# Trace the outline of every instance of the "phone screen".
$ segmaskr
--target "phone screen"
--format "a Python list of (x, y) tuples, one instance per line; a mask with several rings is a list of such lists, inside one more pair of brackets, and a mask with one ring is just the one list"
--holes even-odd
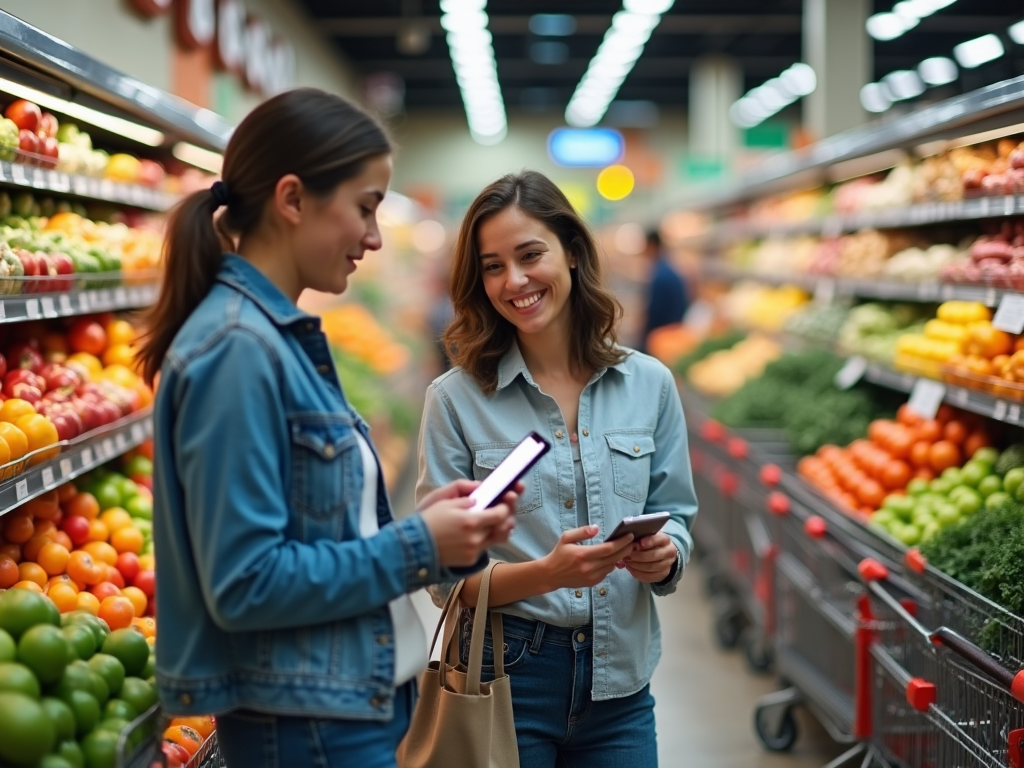
[(472, 509), (476, 511), (487, 509), (500, 499), (514, 484), (549, 448), (550, 444), (531, 433), (510, 452), (495, 469), (470, 496), (476, 503)]

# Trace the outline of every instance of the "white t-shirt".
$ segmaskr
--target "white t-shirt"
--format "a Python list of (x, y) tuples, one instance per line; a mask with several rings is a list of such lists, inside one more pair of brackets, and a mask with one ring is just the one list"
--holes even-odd
[[(397, 687), (414, 678), (427, 666), (428, 660), (426, 635), (422, 623), (408, 594), (404, 594), (388, 603), (393, 625), (395, 648), (395, 662), (394, 683)], [(368, 538), (378, 533), (377, 502), (378, 466), (371, 448), (362, 436), (357, 433), (364, 471), (364, 482), (361, 499), (360, 534), (363, 538)]]

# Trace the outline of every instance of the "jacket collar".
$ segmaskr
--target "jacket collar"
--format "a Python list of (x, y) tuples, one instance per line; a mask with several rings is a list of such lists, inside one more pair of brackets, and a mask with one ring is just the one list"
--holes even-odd
[[(516, 339), (513, 339), (508, 350), (500, 360), (498, 368), (498, 374), (497, 391), (502, 390), (510, 384), (521, 374), (529, 384), (536, 386), (527, 367)], [(622, 361), (596, 373), (592, 381), (599, 379), (609, 369), (615, 370), (624, 375), (631, 375), (626, 364), (628, 354)]]
[(311, 316), (301, 310), (287, 297), (259, 270), (243, 258), (233, 253), (226, 253), (217, 278), (217, 280), (230, 286), (247, 296), (277, 325), (281, 327), (292, 325), (298, 322), (314, 320), (319, 324), (319, 319)]

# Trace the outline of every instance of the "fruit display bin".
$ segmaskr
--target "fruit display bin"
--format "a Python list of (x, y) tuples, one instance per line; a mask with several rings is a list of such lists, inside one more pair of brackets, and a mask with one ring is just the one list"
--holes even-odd
[(946, 365), (942, 369), (942, 379), (948, 383), (968, 389), (987, 392), (999, 398), (1015, 402), (1024, 402), (1024, 383), (1015, 382), (999, 377), (974, 372), (958, 367)]
[(224, 768), (225, 763), (221, 754), (216, 731), (208, 738), (185, 765), (170, 762), (162, 750), (162, 741), (159, 736), (170, 720), (157, 704), (134, 721), (120, 734), (115, 759), (115, 768)]

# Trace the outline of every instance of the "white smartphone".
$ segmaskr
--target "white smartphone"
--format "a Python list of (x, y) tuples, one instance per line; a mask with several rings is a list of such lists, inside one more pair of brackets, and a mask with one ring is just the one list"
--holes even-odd
[(469, 497), (476, 502), (472, 510), (481, 511), (490, 507), (497, 503), (534, 464), (550, 449), (551, 444), (535, 432), (531, 432), (505, 457), (493, 471)]
[(604, 541), (611, 541), (632, 532), (635, 542), (658, 532), (670, 520), (670, 512), (658, 512), (637, 516), (624, 518)]

